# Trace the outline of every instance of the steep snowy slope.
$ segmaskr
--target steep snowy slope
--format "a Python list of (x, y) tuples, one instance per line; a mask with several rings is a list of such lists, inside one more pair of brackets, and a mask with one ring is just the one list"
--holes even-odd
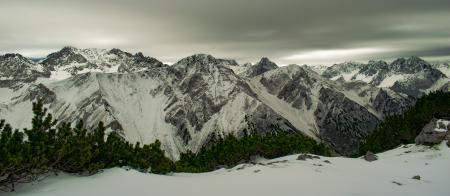
[(254, 93), (233, 71), (225, 66), (223, 59), (217, 59), (209, 55), (194, 55), (181, 60), (171, 67), (165, 66), (150, 69), (146, 71), (126, 74), (110, 73), (88, 73), (76, 75), (65, 80), (45, 84), (33, 84), (12, 102), (0, 110), (0, 115), (17, 128), (30, 127), (31, 116), (24, 116), (20, 114), (31, 108), (31, 101), (42, 100), (59, 121), (75, 122), (80, 118), (85, 122), (87, 127), (95, 127), (99, 121), (103, 121), (110, 131), (117, 131), (130, 142), (152, 143), (157, 139), (161, 141), (164, 149), (172, 158), (177, 159), (180, 152), (184, 152), (188, 149), (196, 151), (215, 137), (220, 137), (230, 134), (241, 135), (245, 132), (259, 134), (276, 131), (299, 131), (285, 119), (254, 97)]
[(434, 66), (433, 67), (440, 70), (443, 73), (448, 77), (450, 78), (450, 67), (449, 63), (440, 63)]
[(412, 101), (406, 96), (390, 91), (382, 91), (379, 89), (362, 82), (349, 82), (339, 81), (334, 82), (324, 78), (312, 70), (296, 65), (290, 65), (269, 71), (249, 79), (249, 84), (259, 99), (285, 118), (289, 120), (297, 129), (302, 130), (305, 134), (323, 141), (331, 146), (339, 153), (349, 155), (359, 144), (376, 126), (385, 115), (391, 114), (399, 112), (408, 106)]
[[(393, 150), (378, 154), (379, 161), (369, 162), (359, 158), (322, 157), (318, 159), (296, 160), (296, 155), (288, 156), (270, 160), (259, 160), (257, 165), (243, 164), (231, 169), (223, 169), (208, 173), (198, 174), (175, 174), (168, 176), (140, 173), (136, 171), (117, 168), (106, 170), (102, 173), (87, 177), (81, 177), (65, 174), (50, 177), (34, 184), (25, 184), (19, 187), (16, 192), (6, 193), (5, 196), (56, 196), (101, 195), (116, 196), (127, 195), (190, 196), (215, 195), (219, 196), (240, 195), (251, 195), (266, 196), (281, 195), (285, 196), (312, 195), (323, 195), (346, 196), (350, 195), (377, 196), (393, 195), (400, 196), (418, 196), (423, 195), (446, 196), (450, 194), (448, 187), (450, 177), (446, 171), (450, 162), (450, 149), (444, 143), (433, 148), (411, 145), (402, 146)], [(412, 179), (416, 175), (420, 175), (420, 180)]]

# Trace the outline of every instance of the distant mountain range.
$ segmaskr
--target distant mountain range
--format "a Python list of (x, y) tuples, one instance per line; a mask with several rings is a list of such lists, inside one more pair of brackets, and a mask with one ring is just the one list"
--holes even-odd
[(66, 47), (38, 61), (26, 58), (19, 54), (7, 54), (0, 57), (0, 118), (4, 118), (16, 128), (25, 128), (31, 125), (31, 102), (41, 99), (56, 118), (62, 121), (75, 122), (82, 118), (88, 127), (95, 127), (99, 121), (103, 121), (110, 131), (117, 132), (130, 142), (151, 143), (157, 139), (162, 142), (162, 147), (172, 159), (178, 159), (180, 152), (191, 150), (195, 152), (214, 139), (230, 134), (241, 136), (245, 134), (263, 134), (277, 132), (300, 132), (330, 146), (339, 154), (350, 155), (366, 137), (370, 134), (386, 115), (397, 113), (414, 103), (417, 98), (430, 91), (439, 90), (449, 91), (449, 64), (433, 65), (417, 57), (400, 58), (390, 63), (382, 61), (370, 61), (366, 64), (356, 63), (336, 64), (327, 68), (293, 65), (279, 67), (267, 58), (263, 58), (257, 63), (240, 65), (234, 60), (221, 59), (205, 54), (197, 54), (184, 58), (172, 65), (167, 65), (154, 58), (145, 56), (141, 53), (133, 54), (117, 49), (79, 49), (72, 47)]

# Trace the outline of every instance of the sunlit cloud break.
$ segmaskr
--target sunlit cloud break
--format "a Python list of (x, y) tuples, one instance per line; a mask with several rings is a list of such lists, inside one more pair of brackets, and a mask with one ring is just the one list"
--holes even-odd
[(391, 50), (387, 48), (353, 48), (349, 49), (342, 49), (320, 50), (308, 51), (284, 57), (283, 59), (286, 60), (304, 61), (311, 62), (319, 62), (338, 61), (342, 59), (347, 59), (351, 56), (352, 57), (361, 57), (376, 54), (383, 53)]

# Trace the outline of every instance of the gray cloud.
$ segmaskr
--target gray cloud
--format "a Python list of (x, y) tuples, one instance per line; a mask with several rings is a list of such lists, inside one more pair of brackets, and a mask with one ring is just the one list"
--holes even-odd
[(255, 61), (262, 56), (267, 56), (282, 64), (297, 63), (328, 63), (345, 60), (360, 60), (390, 58), (398, 56), (419, 55), (429, 57), (450, 55), (450, 0), (377, 0), (321, 0), (229, 0), (225, 1), (213, 0), (92, 0), (65, 1), (59, 0), (0, 0), (0, 53), (19, 52), (29, 56), (43, 56), (66, 45), (87, 48), (93, 47), (106, 48), (116, 47), (133, 52), (141, 51), (167, 62), (173, 62), (185, 56), (195, 53), (210, 53), (216, 56), (237, 59), (242, 62)]

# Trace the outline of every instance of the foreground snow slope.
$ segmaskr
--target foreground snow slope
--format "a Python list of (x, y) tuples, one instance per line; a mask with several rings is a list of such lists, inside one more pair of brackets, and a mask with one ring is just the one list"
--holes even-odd
[[(378, 155), (380, 159), (371, 163), (361, 159), (356, 159), (336, 157), (331, 158), (323, 157), (316, 159), (304, 161), (296, 160), (296, 155), (289, 156), (271, 160), (261, 160), (255, 165), (240, 165), (228, 170), (222, 169), (211, 173), (195, 174), (175, 174), (171, 176), (165, 176), (140, 173), (133, 170), (128, 171), (118, 168), (107, 170), (100, 174), (88, 177), (78, 177), (67, 175), (61, 175), (57, 177), (50, 177), (38, 183), (22, 185), (17, 192), (5, 194), (10, 195), (58, 196), (87, 195), (156, 195), (160, 196), (169, 195), (193, 195), (197, 196), (206, 195), (224, 196), (235, 195), (280, 195), (284, 196), (295, 195), (341, 195), (345, 196), (352, 195), (421, 195), (446, 196), (450, 195), (449, 182), (450, 149), (444, 143), (433, 148), (421, 146), (407, 145)], [(421, 175), (421, 180), (411, 179), (416, 175)], [(323, 162), (326, 160), (330, 161), (330, 163)]]

